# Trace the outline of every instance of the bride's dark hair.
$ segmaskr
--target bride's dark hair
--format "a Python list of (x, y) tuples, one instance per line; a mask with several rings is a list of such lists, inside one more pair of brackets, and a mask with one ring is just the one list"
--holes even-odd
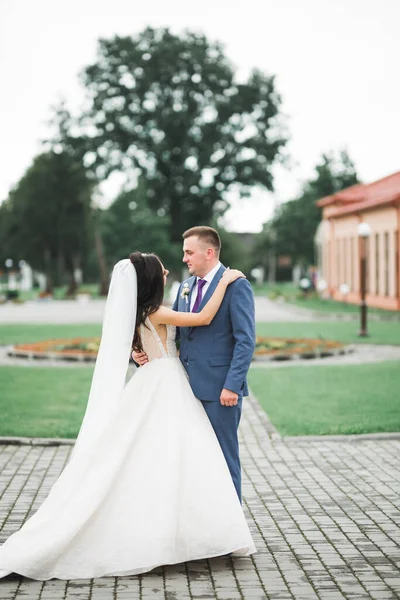
[(163, 303), (164, 290), (163, 269), (159, 257), (154, 254), (143, 254), (139, 252), (135, 252), (130, 254), (129, 258), (136, 270), (138, 294), (137, 299), (137, 312), (135, 330), (133, 339), (132, 348), (138, 351), (142, 351), (142, 346), (139, 327), (145, 323), (146, 318), (158, 310)]

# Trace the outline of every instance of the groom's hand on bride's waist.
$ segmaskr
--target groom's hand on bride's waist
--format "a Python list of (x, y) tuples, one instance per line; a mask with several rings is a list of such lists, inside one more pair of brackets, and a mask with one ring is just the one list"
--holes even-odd
[(225, 388), (224, 388), (221, 393), (220, 397), (220, 401), (222, 405), (227, 406), (236, 406), (238, 403), (238, 394), (232, 391)]
[(142, 366), (148, 362), (148, 357), (146, 353), (144, 352), (139, 352), (133, 351), (132, 353), (132, 357), (135, 363), (139, 364), (139, 366)]

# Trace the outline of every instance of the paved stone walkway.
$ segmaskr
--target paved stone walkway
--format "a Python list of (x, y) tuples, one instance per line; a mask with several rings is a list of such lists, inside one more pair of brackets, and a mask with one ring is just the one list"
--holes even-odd
[[(258, 551), (253, 557), (244, 559), (224, 557), (159, 568), (147, 575), (64, 582), (60, 581), (36, 582), (15, 576), (0, 581), (0, 600), (134, 600), (138, 599), (193, 600), (307, 600), (371, 599), (379, 600), (400, 598), (400, 440), (335, 441), (317, 440), (287, 441), (272, 436), (269, 422), (256, 401), (246, 401), (240, 431), (243, 469), (244, 507)], [(72, 445), (48, 446), (2, 444), (0, 450), (0, 542), (4, 541), (42, 502), (68, 459)]]
[[(72, 300), (55, 301), (51, 300), (40, 301), (36, 300), (28, 301), (22, 304), (14, 304), (9, 302), (0, 306), (0, 323), (19, 324), (38, 323), (56, 323), (60, 324), (75, 323), (101, 323), (105, 305), (105, 299), (92, 299), (84, 302)], [(256, 320), (260, 322), (286, 322), (337, 321), (359, 321), (359, 314), (342, 312), (336, 313), (317, 311), (271, 300), (263, 296), (255, 296)], [(395, 313), (389, 313), (385, 316), (369, 313), (368, 319), (372, 321), (377, 320), (382, 320), (398, 321), (400, 317)], [(170, 302), (167, 297), (166, 302)]]
[[(257, 360), (252, 363), (252, 367), (273, 368), (303, 366), (321, 366), (349, 364), (353, 365), (377, 363), (388, 361), (400, 361), (400, 346), (364, 344), (352, 344), (353, 351), (342, 355), (339, 354), (334, 356), (321, 358), (288, 360), (280, 361), (265, 361)], [(0, 364), (1, 362), (1, 347), (0, 349)]]
[(54, 301), (56, 300), (28, 301), (22, 304), (14, 304), (9, 302), (0, 306), (0, 323), (15, 324), (38, 324), (51, 323), (55, 324), (78, 323), (101, 323), (103, 316), (105, 305), (105, 299), (94, 299), (82, 303), (74, 300)]
[[(7, 303), (0, 306), (0, 324), (56, 323), (60, 324), (75, 323), (101, 323), (105, 305), (105, 299), (99, 299), (81, 303), (74, 300), (56, 301), (30, 301), (23, 304), (17, 304)], [(264, 297), (255, 297), (256, 309), (256, 320), (261, 322), (272, 321), (282, 321), (286, 322), (297, 321), (310, 321), (315, 320), (310, 310), (305, 312), (291, 305), (281, 305)]]

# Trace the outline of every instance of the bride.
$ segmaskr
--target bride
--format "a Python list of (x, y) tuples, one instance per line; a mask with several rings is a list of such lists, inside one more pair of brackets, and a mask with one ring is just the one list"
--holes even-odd
[[(200, 313), (175, 312), (162, 306), (164, 287), (168, 273), (156, 255), (135, 253), (115, 265), (105, 311), (101, 342), (84, 419), (70, 460), (40, 509), (0, 547), (0, 578), (14, 572), (35, 579), (77, 579), (138, 574), (159, 566), (233, 553), (245, 556), (256, 551), (225, 460), (211, 425), (200, 401), (195, 398), (175, 348), (175, 326), (203, 326), (209, 324), (218, 310), (228, 285), (244, 274), (234, 270), (226, 271), (209, 301)], [(133, 347), (147, 352), (150, 361), (138, 370), (125, 386), (125, 382), (132, 342), (132, 331), (134, 335)]]

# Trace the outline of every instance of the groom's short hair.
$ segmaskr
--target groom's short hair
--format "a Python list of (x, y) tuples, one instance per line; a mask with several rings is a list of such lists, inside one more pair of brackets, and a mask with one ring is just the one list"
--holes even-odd
[(221, 247), (221, 240), (219, 235), (217, 231), (211, 227), (205, 226), (195, 226), (185, 231), (182, 236), (184, 240), (192, 236), (196, 236), (207, 244), (214, 248), (215, 252), (219, 254)]

